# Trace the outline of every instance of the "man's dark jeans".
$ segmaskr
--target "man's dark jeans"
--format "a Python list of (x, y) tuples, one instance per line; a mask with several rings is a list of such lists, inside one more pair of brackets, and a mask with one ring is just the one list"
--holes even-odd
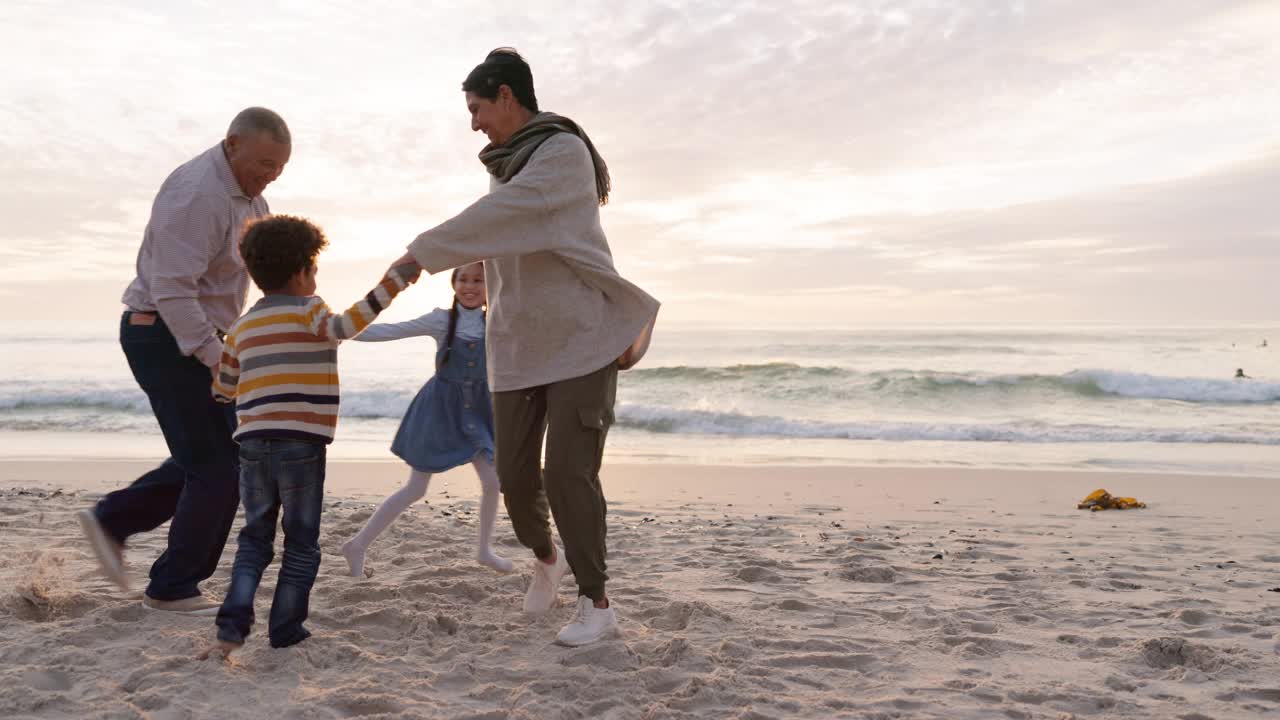
[(170, 452), (170, 457), (127, 487), (109, 494), (98, 502), (94, 512), (105, 531), (122, 545), (134, 534), (151, 530), (172, 519), (166, 549), (151, 567), (147, 595), (158, 600), (178, 600), (199, 595), (198, 584), (213, 574), (226, 542), (238, 504), (236, 447), (232, 437), (236, 421), (233, 407), (212, 400), (210, 370), (195, 358), (182, 355), (170, 331), (157, 316), (153, 324), (132, 324), (126, 311), (121, 320), (120, 343), (135, 379), (147, 396)]
[(240, 443), (240, 491), (245, 511), (245, 524), (240, 532), (230, 588), (217, 617), (218, 639), (241, 644), (249, 633), (254, 620), (254, 598), (264, 570), (272, 560), (277, 521), (283, 506), (284, 551), (269, 618), (268, 632), (271, 646), (279, 648), (297, 644), (311, 635), (302, 625), (308, 615), (309, 596), (322, 560), (318, 542), (325, 474), (326, 444), (290, 439), (247, 438)]

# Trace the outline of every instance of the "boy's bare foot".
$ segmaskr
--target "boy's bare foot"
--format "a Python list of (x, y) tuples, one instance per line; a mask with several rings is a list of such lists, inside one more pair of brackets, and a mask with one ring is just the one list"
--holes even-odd
[(214, 657), (224, 660), (228, 659), (231, 653), (241, 647), (243, 643), (234, 643), (222, 640), (217, 640), (198, 654), (197, 659), (202, 661)]

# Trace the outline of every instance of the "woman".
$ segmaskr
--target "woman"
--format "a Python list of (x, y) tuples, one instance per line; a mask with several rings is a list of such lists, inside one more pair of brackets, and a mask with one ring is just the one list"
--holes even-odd
[[(570, 119), (538, 109), (530, 67), (514, 49), (500, 47), (467, 76), (462, 86), (473, 130), (483, 132), (490, 140), (479, 156), (491, 176), (490, 192), (453, 218), (415, 238), (408, 253), (431, 274), (484, 259), (489, 296), (487, 360), (494, 407), (497, 470), (516, 536), (535, 555), (534, 572), (524, 603), (526, 613), (544, 613), (555, 604), (558, 581), (571, 568), (579, 588), (577, 612), (556, 638), (563, 645), (584, 645), (614, 634), (617, 619), (606, 594), (605, 502), (598, 476), (607, 432), (612, 423), (618, 368), (634, 363), (644, 351), (660, 303), (616, 273), (598, 209), (607, 201), (610, 185), (607, 166), (581, 128)], [(551, 538), (548, 508), (563, 541), (563, 553)], [(545, 439), (545, 469), (539, 467)]]

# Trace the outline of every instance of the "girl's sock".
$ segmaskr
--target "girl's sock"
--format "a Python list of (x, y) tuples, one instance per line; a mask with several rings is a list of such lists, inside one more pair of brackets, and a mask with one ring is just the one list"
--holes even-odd
[(372, 576), (364, 570), (364, 555), (370, 544), (405, 510), (425, 496), (431, 474), (412, 469), (408, 483), (384, 501), (369, 519), (363, 528), (350, 540), (342, 546), (342, 552), (348, 563), (351, 576), (356, 577)]
[(477, 556), (478, 562), (502, 573), (511, 573), (514, 569), (514, 564), (509, 560), (494, 553), (490, 547), (495, 523), (500, 492), (499, 481), (493, 465), (483, 454), (477, 454), (473, 459), (472, 463), (480, 480), (482, 493), (480, 504)]

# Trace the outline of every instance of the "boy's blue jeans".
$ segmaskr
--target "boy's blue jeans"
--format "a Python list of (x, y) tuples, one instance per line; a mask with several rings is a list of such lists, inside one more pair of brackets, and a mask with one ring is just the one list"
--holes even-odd
[(264, 570), (272, 559), (277, 520), (283, 507), (284, 553), (269, 617), (268, 633), (271, 646), (279, 648), (297, 644), (311, 635), (302, 625), (308, 615), (309, 596), (321, 562), (321, 554), (318, 543), (327, 447), (322, 443), (290, 439), (250, 438), (240, 442), (240, 494), (245, 511), (245, 524), (239, 535), (230, 588), (217, 616), (218, 639), (235, 643), (243, 643), (254, 621), (254, 598)]

